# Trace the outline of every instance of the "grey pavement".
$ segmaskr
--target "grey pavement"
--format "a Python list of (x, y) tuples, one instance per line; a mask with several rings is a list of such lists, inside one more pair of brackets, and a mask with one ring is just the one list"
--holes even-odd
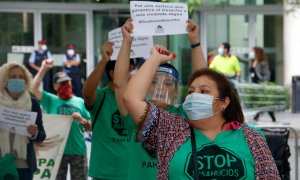
[[(288, 143), (290, 147), (291, 152), (291, 156), (289, 159), (291, 170), (290, 174), (291, 176), (291, 180), (296, 180), (300, 179), (300, 167), (299, 169), (300, 163), (300, 159), (299, 157), (300, 153), (299, 148), (300, 142), (299, 144), (300, 135), (300, 113), (292, 113), (289, 109), (288, 111), (280, 112), (275, 112), (276, 121), (278, 122), (274, 123), (273, 123), (268, 113), (265, 113), (260, 116), (258, 122), (253, 121), (251, 118), (248, 118), (249, 122), (254, 124), (265, 126), (277, 126), (281, 127), (281, 126), (285, 127), (286, 126), (291, 128), (290, 131), (290, 137)], [(296, 170), (296, 164), (298, 160), (298, 167)], [(296, 157), (296, 151), (298, 151), (298, 157)], [(296, 173), (298, 173), (298, 175), (296, 178)], [(293, 130), (297, 131), (295, 132), (295, 134)], [(296, 147), (297, 142), (298, 144)], [(295, 141), (297, 140), (298, 142)]]

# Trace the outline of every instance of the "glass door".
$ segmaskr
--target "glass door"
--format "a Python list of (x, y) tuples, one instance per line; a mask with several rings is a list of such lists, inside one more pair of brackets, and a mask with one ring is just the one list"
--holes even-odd
[(81, 68), (81, 77), (86, 77), (86, 14), (75, 14), (67, 13), (69, 14), (57, 13), (42, 13), (41, 17), (42, 25), (42, 39), (45, 39), (47, 42), (48, 50), (54, 55), (54, 59), (56, 67), (56, 70), (62, 70), (63, 67), (62, 56), (66, 51), (66, 44), (73, 44), (75, 47), (77, 53), (79, 53), (81, 61), (80, 70)]
[[(18, 61), (25, 64), (24, 60), (27, 57), (28, 53), (23, 53), (27, 51), (27, 47), (33, 46), (34, 42), (34, 17), (33, 13), (27, 12), (0, 12), (0, 66), (10, 60)], [(12, 53), (12, 47), (19, 47), (15, 50), (18, 53)]]

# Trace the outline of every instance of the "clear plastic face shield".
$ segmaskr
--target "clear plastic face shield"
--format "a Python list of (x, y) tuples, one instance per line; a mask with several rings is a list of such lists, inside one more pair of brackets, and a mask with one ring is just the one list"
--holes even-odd
[(152, 83), (148, 92), (148, 96), (151, 101), (157, 101), (170, 105), (174, 105), (178, 103), (179, 90), (179, 86), (178, 73), (173, 69), (167, 66), (161, 66), (157, 68), (155, 76), (152, 81)]

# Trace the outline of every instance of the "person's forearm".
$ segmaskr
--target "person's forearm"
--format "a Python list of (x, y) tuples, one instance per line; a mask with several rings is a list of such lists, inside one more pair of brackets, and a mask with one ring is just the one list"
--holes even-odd
[(115, 67), (114, 76), (114, 83), (116, 86), (116, 88), (120, 88), (121, 87), (126, 86), (128, 78), (130, 61), (130, 50), (132, 42), (132, 41), (124, 39), (123, 40), (123, 41), (117, 58)]
[(75, 59), (70, 61), (69, 62), (71, 66), (78, 66), (80, 63), (80, 61)]
[(37, 98), (38, 99), (40, 100), (41, 98), (41, 92), (42, 92), (39, 88), (44, 77), (47, 71), (46, 69), (40, 69), (34, 78), (32, 83), (31, 86), (31, 91)]
[(107, 63), (102, 58), (96, 67), (88, 77), (85, 82), (83, 88), (83, 93), (84, 97), (91, 97), (96, 93), (96, 89), (99, 83), (102, 78), (103, 73), (105, 69), (105, 67)]
[(204, 56), (203, 53), (201, 46), (199, 45), (198, 47), (192, 48), (192, 73), (197, 70), (202, 68), (206, 68), (207, 66), (207, 64)]

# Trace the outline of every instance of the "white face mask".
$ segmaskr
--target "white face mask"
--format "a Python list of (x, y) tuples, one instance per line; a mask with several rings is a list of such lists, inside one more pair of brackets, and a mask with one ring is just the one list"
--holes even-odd
[(47, 50), (47, 45), (42, 45), (41, 48), (43, 51)]
[(68, 48), (67, 53), (69, 56), (73, 56), (75, 54), (75, 50), (73, 49), (69, 49)]
[(252, 51), (251, 51), (248, 56), (249, 56), (249, 59), (255, 59), (255, 53)]
[(223, 55), (224, 54), (224, 50), (222, 48), (218, 48), (218, 53), (219, 55)]
[(187, 96), (183, 104), (183, 108), (187, 115), (190, 121), (191, 120), (202, 120), (202, 119), (210, 117), (217, 113), (221, 112), (219, 111), (214, 113), (213, 110), (213, 99), (220, 99), (218, 98), (214, 98), (213, 96), (205, 94), (196, 93), (192, 93)]

